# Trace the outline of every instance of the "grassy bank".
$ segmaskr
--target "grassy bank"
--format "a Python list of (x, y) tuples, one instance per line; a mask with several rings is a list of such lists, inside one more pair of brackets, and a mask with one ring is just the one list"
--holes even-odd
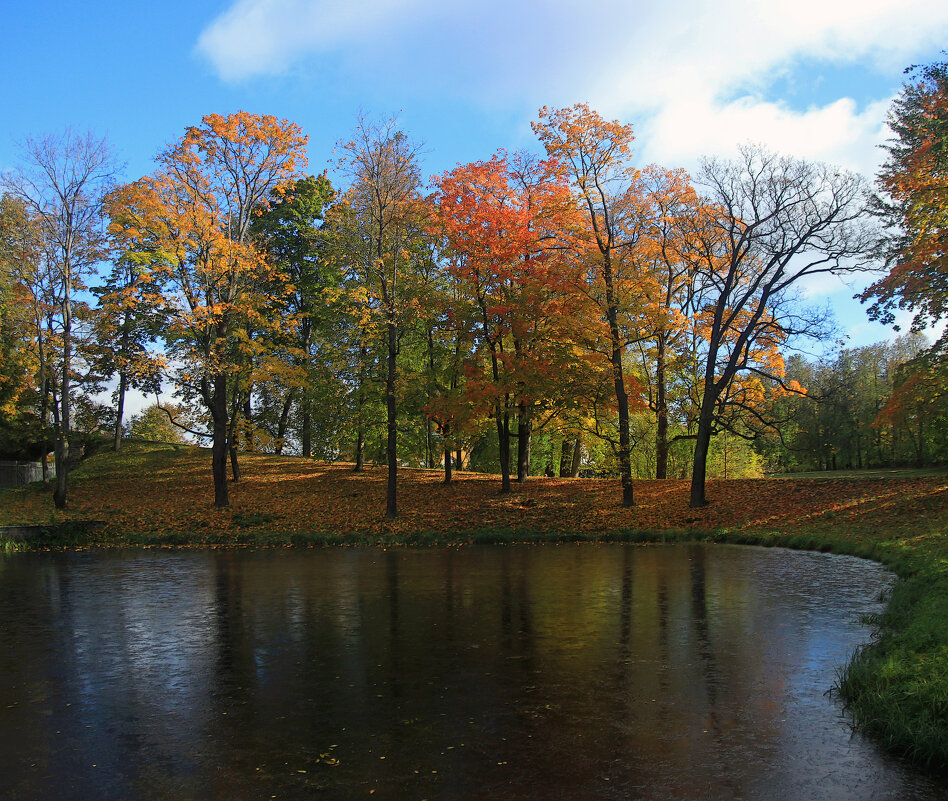
[(226, 510), (213, 509), (209, 453), (195, 448), (137, 444), (117, 455), (106, 453), (88, 459), (73, 475), (69, 510), (54, 510), (49, 492), (40, 486), (0, 491), (0, 525), (41, 525), (45, 531), (28, 545), (9, 543), (7, 549), (30, 547), (191, 546), (421, 545), (579, 540), (602, 541), (674, 541), (699, 540), (780, 546), (836, 552), (873, 558), (891, 567), (900, 577), (872, 644), (856, 656), (839, 685), (860, 726), (891, 749), (933, 769), (945, 771), (948, 759), (948, 475), (941, 473), (725, 481), (708, 483), (709, 506), (696, 511), (687, 507), (688, 485), (685, 481), (637, 481), (635, 509), (620, 508), (618, 482), (605, 480), (533, 479), (507, 495), (498, 495), (498, 477), (460, 473), (451, 486), (444, 486), (439, 471), (404, 470), (400, 476), (398, 520), (383, 521), (385, 470), (373, 468), (356, 475), (349, 465), (316, 463), (292, 457), (242, 456), (243, 479), (232, 487), (232, 506)]

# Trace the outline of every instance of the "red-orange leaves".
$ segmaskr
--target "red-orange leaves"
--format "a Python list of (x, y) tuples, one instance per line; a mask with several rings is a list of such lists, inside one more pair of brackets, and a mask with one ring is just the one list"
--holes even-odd
[(583, 301), (578, 289), (576, 262), (568, 257), (566, 238), (574, 224), (574, 213), (566, 180), (556, 161), (519, 153), (511, 157), (501, 152), (488, 161), (462, 165), (435, 180), (438, 190), (433, 200), (437, 232), (442, 238), (453, 289), (451, 319), (473, 346), (465, 386), (467, 399), (480, 404), (497, 419), (504, 486), (507, 485), (506, 443), (509, 410), (516, 406), (522, 426), (535, 406), (556, 404), (558, 374), (571, 358), (568, 330)]

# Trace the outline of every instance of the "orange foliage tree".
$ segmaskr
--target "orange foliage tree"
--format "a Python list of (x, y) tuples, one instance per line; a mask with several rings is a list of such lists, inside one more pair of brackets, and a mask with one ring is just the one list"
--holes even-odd
[(916, 314), (914, 325), (915, 330), (948, 317), (948, 61), (913, 69), (917, 80), (906, 85), (892, 106), (889, 123), (897, 138), (886, 146), (888, 156), (876, 182), (888, 200), (877, 199), (876, 210), (889, 227), (880, 245), (889, 270), (887, 275), (870, 286), (860, 297), (865, 301), (875, 299), (869, 311), (871, 317), (892, 324), (895, 308), (912, 309)]
[(624, 368), (624, 354), (628, 345), (644, 336), (635, 324), (623, 326), (623, 316), (627, 322), (636, 318), (635, 308), (640, 299), (638, 281), (623, 271), (622, 261), (634, 243), (636, 234), (629, 229), (631, 207), (629, 194), (630, 186), (638, 178), (638, 172), (630, 165), (632, 128), (617, 121), (607, 121), (583, 103), (569, 108), (554, 110), (542, 108), (533, 129), (551, 157), (563, 164), (571, 178), (577, 205), (584, 217), (582, 233), (576, 240), (577, 249), (590, 263), (593, 292), (606, 323), (606, 347), (612, 374), (618, 423), (618, 441), (615, 445), (620, 467), (623, 506), (634, 505), (631, 459), (629, 380)]
[[(556, 394), (556, 383), (574, 356), (568, 337), (569, 321), (575, 316), (579, 300), (575, 262), (567, 259), (562, 240), (574, 217), (567, 185), (557, 163), (521, 153), (510, 156), (497, 154), (488, 161), (459, 166), (434, 180), (438, 190), (433, 200), (437, 228), (443, 237), (454, 292), (450, 317), (474, 346), (473, 358), (468, 364), (463, 392), (466, 401), (489, 409), (497, 428), (503, 493), (510, 491), (511, 417), (515, 410), (518, 422), (518, 479), (525, 481), (534, 412), (541, 402)], [(486, 372), (480, 369), (481, 359), (487, 359)]]
[(281, 320), (282, 302), (275, 288), (275, 269), (251, 242), (248, 233), (255, 214), (267, 206), (270, 194), (286, 184), (305, 163), (304, 148), (307, 139), (296, 124), (273, 117), (240, 112), (226, 116), (208, 115), (158, 157), (158, 171), (116, 191), (110, 200), (111, 234), (118, 247), (135, 260), (141, 272), (141, 287), (158, 287), (166, 320), (163, 336), (178, 367), (175, 378), (182, 394), (199, 398), (211, 420), (212, 460), (216, 506), (228, 506), (226, 460), (234, 436), (239, 404), (235, 402), (236, 380), (252, 358), (266, 351), (266, 332), (293, 324), (292, 318)]
[(667, 478), (671, 394), (677, 394), (677, 406), (685, 406), (690, 388), (685, 378), (686, 367), (694, 361), (697, 337), (694, 324), (695, 268), (687, 253), (689, 230), (706, 211), (687, 174), (681, 170), (667, 170), (651, 164), (640, 172), (627, 191), (630, 208), (629, 228), (631, 245), (623, 259), (629, 266), (630, 280), (637, 282), (640, 301), (636, 323), (641, 335), (637, 344), (647, 405), (655, 416), (655, 453), (656, 479)]

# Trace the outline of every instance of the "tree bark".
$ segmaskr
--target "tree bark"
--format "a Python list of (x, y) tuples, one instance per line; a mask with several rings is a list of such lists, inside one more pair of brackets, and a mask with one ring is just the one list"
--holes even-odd
[(216, 507), (227, 507), (229, 503), (227, 480), (228, 422), (227, 417), (226, 376), (218, 375), (213, 377), (213, 390), (210, 407), (213, 425), (212, 456), (212, 468), (214, 483)]
[(571, 439), (564, 437), (561, 444), (561, 449), (559, 473), (559, 477), (566, 478), (570, 476), (571, 472), (571, 456), (572, 452)]
[(240, 481), (241, 474), (238, 459), (237, 447), (235, 442), (230, 442), (228, 445), (228, 450), (231, 466), (232, 480), (236, 483)]
[(357, 421), (356, 446), (354, 472), (364, 472), (365, 430), (363, 415), (366, 400), (365, 387), (367, 379), (367, 371), (365, 363), (369, 349), (365, 345), (360, 343), (359, 382), (356, 400)]
[(307, 393), (303, 401), (303, 409), (301, 427), (301, 445), (302, 457), (311, 458), (312, 454), (312, 433), (311, 429), (312, 425), (311, 404), (311, 400)]
[(125, 396), (127, 389), (127, 377), (125, 371), (119, 371), (119, 383), (117, 391), (117, 395), (116, 416), (114, 429), (113, 448), (113, 452), (119, 452), (121, 445), (123, 429), (123, 423)]
[(61, 389), (59, 401), (60, 410), (55, 453), (55, 460), (57, 473), (54, 491), (54, 506), (59, 509), (65, 508), (67, 500), (67, 481), (70, 450), (69, 445), (70, 423), (70, 373), (72, 348), (71, 325), (71, 280), (67, 263), (64, 285), (63, 318), (63, 360)]
[(607, 318), (611, 342), (611, 361), (617, 405), (619, 436), (618, 456), (619, 460), (622, 491), (622, 506), (629, 507), (634, 506), (634, 492), (631, 469), (630, 448), (630, 422), (628, 398), (625, 387), (622, 357), (622, 341), (618, 325), (618, 314), (610, 255), (605, 252), (603, 260), (603, 275), (606, 289), (607, 309)]
[(296, 391), (295, 388), (289, 390), (283, 404), (280, 418), (278, 423), (276, 455), (282, 455), (285, 437), (289, 419), (289, 413), (295, 398)]
[(239, 439), (239, 434), (237, 428), (239, 417), (238, 411), (241, 406), (238, 389), (235, 382), (233, 397), (233, 403), (227, 428), (227, 443), (229, 456), (231, 465), (232, 479), (235, 483), (240, 481), (240, 472), (237, 453), (237, 447)]
[(387, 439), (386, 445), (388, 468), (386, 495), (386, 519), (394, 519), (397, 515), (397, 415), (395, 390), (396, 376), (396, 363), (398, 346), (397, 331), (397, 323), (395, 319), (394, 310), (390, 308), (388, 312), (387, 334), (388, 346), (388, 359), (386, 381)]
[(582, 453), (582, 446), (583, 444), (581, 436), (577, 436), (574, 441), (573, 452), (571, 464), (570, 475), (571, 478), (577, 478), (579, 475), (581, 467)]
[(706, 478), (707, 460), (712, 432), (713, 408), (711, 403), (704, 403), (700, 412), (694, 454), (692, 478), (689, 504), (691, 508), (697, 508), (707, 504), (706, 491)]
[[(117, 392), (117, 404), (113, 447), (113, 452), (120, 451), (123, 429), (124, 406), (128, 383), (127, 369), (119, 369), (119, 384)], [(130, 347), (130, 333), (131, 315), (130, 311), (126, 310), (123, 317), (121, 349), (122, 357), (127, 357)]]
[(426, 449), (425, 466), (429, 469), (434, 469), (435, 465), (435, 456), (433, 444), (432, 429), (432, 420), (425, 415), (425, 443)]
[(444, 485), (452, 484), (452, 452), (450, 442), (450, 426), (446, 423), (443, 427), (444, 447)]
[(529, 475), (530, 469), (530, 449), (532, 433), (531, 409), (524, 403), (519, 403), (518, 431), (517, 478), (518, 483), (525, 483)]
[(501, 494), (511, 492), (510, 468), (510, 427), (509, 412), (506, 407), (506, 403), (498, 402), (495, 408), (499, 445), (499, 457), (501, 473)]
[(246, 430), (245, 443), (244, 447), (246, 451), (251, 453), (255, 451), (255, 446), (252, 431), (252, 384), (249, 384), (243, 400), (242, 408), (243, 417), (247, 424)]
[(662, 480), (667, 478), (667, 467), (669, 450), (668, 433), (668, 409), (667, 402), (665, 344), (664, 339), (660, 337), (658, 343), (656, 362), (656, 479)]

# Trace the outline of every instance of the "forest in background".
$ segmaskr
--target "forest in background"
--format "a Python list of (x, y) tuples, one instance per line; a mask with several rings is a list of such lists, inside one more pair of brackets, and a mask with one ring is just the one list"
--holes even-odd
[[(211, 445), (215, 504), (228, 504), (228, 480), (239, 480), (240, 453), (293, 453), (326, 460), (388, 465), (386, 516), (396, 516), (398, 466), (467, 470), (499, 473), (501, 492), (532, 475), (619, 476), (624, 506), (634, 504), (634, 478), (692, 478), (691, 505), (704, 505), (707, 477), (753, 477), (764, 472), (942, 464), (946, 458), (943, 346), (911, 332), (887, 342), (809, 359), (796, 351), (833, 338), (832, 320), (799, 302), (800, 290), (812, 276), (889, 269), (863, 296), (872, 317), (891, 323), (898, 308), (915, 310), (915, 330), (944, 319), (946, 67), (918, 68), (890, 113), (894, 134), (875, 194), (854, 174), (747, 146), (735, 161), (705, 160), (696, 175), (633, 162), (631, 125), (606, 120), (588, 106), (541, 110), (535, 125), (538, 152), (499, 153), (425, 181), (420, 174), (418, 145), (392, 120), (363, 120), (340, 146), (335, 179), (306, 173), (305, 134), (291, 121), (243, 113), (207, 116), (159, 155), (153, 173), (121, 186), (108, 142), (73, 132), (26, 141), (22, 169), (4, 177), (0, 216), (0, 452), (10, 459), (56, 454), (56, 505), (67, 503), (68, 465), (96, 440), (122, 446), (125, 393), (174, 388), (176, 403), (147, 409), (127, 426), (131, 434), (166, 439), (183, 436)], [(114, 383), (114, 404), (102, 407), (94, 396)]]

